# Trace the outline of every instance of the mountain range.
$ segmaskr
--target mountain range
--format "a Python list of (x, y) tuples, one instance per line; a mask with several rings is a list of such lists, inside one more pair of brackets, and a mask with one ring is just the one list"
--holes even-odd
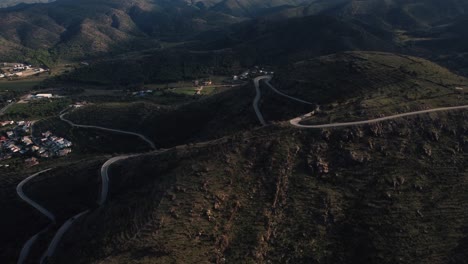
[[(26, 5), (0, 10), (0, 40), (3, 45), (0, 49), (0, 55), (6, 58), (26, 58), (37, 57), (38, 52), (53, 59), (82, 59), (104, 55), (110, 52), (119, 53), (135, 50), (163, 48), (161, 43), (181, 43), (189, 41), (202, 41), (200, 47), (217, 49), (234, 48), (246, 49), (239, 46), (249, 46), (251, 42), (258, 42), (264, 51), (277, 44), (284, 50), (296, 49), (297, 44), (308, 45), (315, 35), (323, 35), (330, 24), (334, 29), (328, 33), (339, 32), (340, 39), (327, 39), (327, 43), (333, 43), (366, 46), (374, 50), (381, 46), (385, 49), (399, 44), (393, 40), (395, 34), (403, 32), (409, 35), (422, 32), (431, 32), (439, 26), (454, 23), (468, 10), (468, 5), (463, 1), (451, 0), (442, 4), (438, 1), (391, 1), (369, 0), (365, 1), (343, 0), (326, 1), (318, 0), (235, 1), (231, 0), (192, 1), (182, 0), (125, 0), (116, 1), (100, 0), (96, 1), (84, 0), (75, 1), (67, 0), (60, 0), (46, 5)], [(290, 44), (277, 42), (291, 38), (273, 39), (288, 32), (295, 41)], [(356, 34), (362, 35), (358, 45), (352, 40)], [(326, 16), (326, 18), (307, 18), (315, 15)]]
[[(468, 129), (466, 88), (468, 84), (467, 0), (58, 0), (48, 3), (0, 0), (0, 61), (23, 62), (50, 67), (50, 72), (23, 78), (10, 76), (6, 68), (0, 69), (1, 120), (17, 120), (1, 122), (0, 141), (0, 263), (160, 263), (301, 263), (455, 264), (468, 263), (468, 243)], [(62, 142), (72, 142), (72, 148), (60, 149)], [(57, 151), (67, 156), (44, 157)]]
[(43, 3), (49, 3), (54, 1), (56, 0), (1, 0), (0, 3), (0, 8), (4, 8), (18, 5), (19, 4), (24, 4)]

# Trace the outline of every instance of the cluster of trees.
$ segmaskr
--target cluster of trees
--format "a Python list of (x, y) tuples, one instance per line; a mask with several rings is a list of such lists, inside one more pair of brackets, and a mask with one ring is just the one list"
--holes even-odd
[(168, 83), (183, 80), (190, 80), (198, 78), (202, 78), (211, 75), (227, 75), (238, 73), (241, 69), (240, 63), (232, 54), (200, 53), (181, 52), (179, 53), (171, 52), (169, 53), (158, 53), (152, 56), (133, 60), (103, 61), (92, 65), (88, 67), (82, 67), (68, 74), (57, 77), (56, 81), (61, 81), (111, 86), (120, 86), (129, 88), (142, 86), (147, 83)]

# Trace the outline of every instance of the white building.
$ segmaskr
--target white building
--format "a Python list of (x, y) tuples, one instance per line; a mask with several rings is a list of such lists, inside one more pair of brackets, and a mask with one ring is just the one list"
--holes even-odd
[(54, 96), (51, 94), (37, 94), (36, 97), (39, 98), (51, 98)]

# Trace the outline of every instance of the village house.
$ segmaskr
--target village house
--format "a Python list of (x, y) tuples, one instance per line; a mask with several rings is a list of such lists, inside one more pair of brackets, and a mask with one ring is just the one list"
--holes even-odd
[(32, 167), (38, 165), (39, 163), (38, 159), (34, 157), (30, 158), (25, 160), (26, 167)]
[(40, 99), (43, 98), (53, 98), (53, 94), (36, 94), (35, 97)]
[(40, 141), (36, 143), (32, 136), (29, 135), (31, 125), (32, 125), (31, 121), (17, 121), (15, 127), (3, 132), (0, 132), (0, 160), (5, 160), (14, 157), (21, 157), (28, 158), (24, 161), (29, 165), (34, 166), (38, 158), (60, 157), (65, 156), (71, 153), (72, 142), (60, 137), (55, 136), (50, 131), (44, 132)]

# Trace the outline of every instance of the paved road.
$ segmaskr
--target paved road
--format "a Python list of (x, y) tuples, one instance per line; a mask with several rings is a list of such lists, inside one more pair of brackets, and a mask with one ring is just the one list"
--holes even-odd
[(331, 128), (342, 127), (362, 125), (375, 123), (399, 118), (424, 114), (436, 112), (450, 111), (457, 110), (461, 110), (468, 109), (468, 105), (463, 106), (437, 108), (426, 110), (417, 111), (400, 114), (388, 116), (380, 118), (373, 119), (360, 121), (350, 122), (334, 123), (330, 124), (314, 125), (303, 125), (299, 123), (307, 117), (311, 116), (310, 114), (290, 120), (290, 124), (296, 127), (301, 128)]
[(100, 196), (98, 200), (98, 205), (103, 206), (106, 201), (108, 196), (109, 184), (109, 170), (110, 166), (119, 161), (122, 160), (137, 156), (139, 155), (123, 155), (125, 156), (120, 156), (112, 158), (105, 162), (101, 168), (101, 180), (102, 178), (101, 191)]
[(315, 104), (301, 99), (290, 96), (276, 89), (270, 82), (271, 78), (267, 78), (265, 82), (267, 85), (269, 87), (276, 93), (282, 96), (298, 102), (310, 105), (314, 105)]
[(141, 134), (133, 132), (126, 131), (117, 129), (112, 129), (98, 126), (84, 125), (80, 125), (76, 124), (69, 120), (64, 117), (68, 113), (63, 113), (60, 115), (60, 119), (65, 122), (74, 127), (83, 128), (94, 129), (106, 131), (123, 134), (131, 135), (136, 136), (140, 138), (146, 142), (152, 149), (156, 149), (154, 142), (149, 139), (145, 136)]
[(261, 98), (260, 81), (266, 79), (270, 79), (273, 77), (271, 76), (260, 76), (254, 79), (254, 83), (256, 90), (256, 96), (253, 102), (253, 107), (258, 118), (260, 122), (263, 126), (267, 125), (267, 123), (264, 118), (261, 112), (259, 107), (259, 103)]
[(24, 245), (22, 249), (17, 263), (20, 264), (21, 264), (25, 263), (26, 259), (28, 256), (30, 252), (31, 248), (40, 236), (46, 232), (50, 229), (51, 225), (50, 225), (29, 239)]
[(256, 90), (256, 96), (253, 102), (253, 106), (256, 114), (261, 124), (264, 126), (267, 124), (260, 110), (259, 103), (261, 99), (261, 96), (260, 81), (265, 80), (265, 82), (270, 89), (271, 89), (276, 93), (282, 96), (298, 102), (306, 104), (313, 105), (313, 103), (305, 101), (301, 99), (290, 96), (280, 91), (273, 86), (270, 82), (273, 77), (274, 76), (268, 75), (264, 75), (266, 76), (261, 76), (257, 77), (253, 80)]
[[(85, 215), (91, 212), (89, 209), (74, 216), (66, 221), (59, 229), (54, 236), (48, 247), (48, 248), (41, 258), (40, 263), (46, 263), (49, 258), (54, 254), (58, 246), (66, 232), (70, 229), (76, 220)], [(101, 192), (97, 202), (101, 206), (103, 206), (107, 199), (109, 191), (109, 170), (110, 166), (119, 161), (133, 157), (139, 156), (144, 154), (138, 154), (134, 155), (124, 155), (112, 158), (108, 160), (102, 165), (101, 170)], [(81, 125), (76, 124), (69, 120), (65, 118), (66, 113), (67, 109), (62, 111), (60, 115), (61, 120), (66, 122), (70, 125), (74, 127), (84, 128), (95, 129), (106, 131), (137, 136), (142, 139), (151, 146), (152, 149), (156, 149), (155, 144), (145, 136), (137, 133), (114, 129), (111, 129), (97, 126)]]
[(17, 102), (13, 102), (11, 103), (10, 103), (1, 109), (0, 110), (0, 116), (5, 114), (6, 111)]
[[(49, 258), (55, 253), (57, 247), (65, 234), (70, 228), (76, 220), (90, 212), (89, 209), (69, 218), (58, 230), (51, 241), (47, 249), (41, 257), (40, 263), (46, 263)], [(105, 162), (101, 168), (101, 176), (102, 180), (100, 196), (98, 200), (98, 205), (103, 206), (107, 199), (109, 187), (109, 167), (118, 161), (133, 157), (139, 156), (144, 154), (139, 154), (135, 155), (125, 155), (112, 158)], [(60, 119), (65, 122), (74, 127), (96, 129), (118, 133), (138, 136), (150, 145), (154, 150), (156, 148), (154, 143), (143, 135), (137, 133), (114, 129), (96, 126), (80, 125), (76, 124), (65, 118), (67, 108), (60, 113)], [(29, 177), (18, 185), (17, 191), (21, 198), (22, 198), (51, 219), (54, 224), (55, 222), (55, 217), (48, 211), (24, 195), (22, 188), (27, 182), (38, 175), (50, 170), (50, 169), (38, 173)], [(23, 264), (29, 252), (31, 247), (41, 234), (48, 230), (48, 227), (28, 240), (22, 250), (19, 259), (18, 264)]]
[[(49, 211), (25, 195), (23, 189), (24, 185), (36, 177), (51, 170), (52, 169), (47, 169), (30, 176), (18, 184), (16, 189), (19, 197), (37, 210), (51, 220), (52, 223), (55, 223), (56, 220), (54, 215)], [(17, 263), (20, 264), (24, 263), (28, 256), (30, 252), (32, 246), (36, 241), (40, 235), (46, 232), (50, 227), (50, 225), (32, 237), (24, 244), (22, 249)]]
[(49, 211), (34, 201), (32, 200), (24, 194), (23, 189), (24, 185), (34, 178), (41, 174), (42, 174), (51, 170), (52, 169), (48, 169), (43, 171), (42, 171), (30, 176), (18, 184), (17, 189), (16, 187), (17, 192), (21, 199), (25, 201), (36, 209), (48, 218), (53, 222), (55, 222), (55, 216)]
[[(62, 239), (65, 234), (79, 218), (91, 212), (92, 210), (88, 209), (72, 217), (65, 222), (58, 230), (51, 241), (47, 249), (41, 258), (40, 263), (47, 263), (48, 259), (53, 256), (56, 250)], [(119, 161), (132, 157), (139, 156), (137, 155), (126, 155), (122, 156), (114, 157), (105, 162), (101, 168), (101, 176), (102, 180), (100, 196), (97, 203), (101, 206), (103, 206), (108, 197), (109, 183), (109, 178), (108, 171), (110, 166)]]
[[(290, 124), (296, 127), (301, 128), (313, 128), (317, 129), (324, 128), (331, 128), (353, 126), (376, 123), (379, 122), (401, 118), (403, 117), (419, 115), (436, 112), (450, 111), (459, 110), (463, 110), (468, 109), (468, 105), (461, 106), (449, 107), (444, 107), (425, 110), (411, 112), (388, 116), (380, 118), (373, 119), (360, 121), (336, 123), (316, 125), (304, 125), (300, 124), (303, 120), (307, 118), (312, 116), (312, 113), (307, 114), (290, 120)], [(308, 102), (285, 94), (275, 88), (269, 81), (273, 78), (270, 76), (261, 76), (254, 79), (254, 83), (257, 90), (257, 96), (254, 102), (254, 108), (260, 120), (264, 126), (266, 123), (258, 107), (258, 102), (260, 101), (261, 95), (259, 85), (260, 80), (266, 79), (266, 84), (275, 92), (280, 95), (299, 102), (312, 105), (313, 103)]]
[(40, 263), (47, 263), (48, 259), (53, 255), (56, 249), (64, 235), (74, 223), (77, 220), (81, 217), (89, 213), (90, 212), (89, 208), (88, 210), (82, 212), (74, 216), (66, 221), (59, 229), (54, 236), (52, 240), (47, 249), (40, 259)]

